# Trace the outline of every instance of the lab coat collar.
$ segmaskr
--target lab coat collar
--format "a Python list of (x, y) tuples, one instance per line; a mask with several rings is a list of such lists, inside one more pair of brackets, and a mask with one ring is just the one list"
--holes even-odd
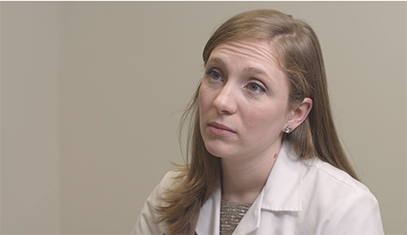
[[(236, 228), (234, 234), (247, 234), (254, 230), (260, 226), (260, 222), (262, 210), (271, 211), (301, 211), (301, 192), (302, 170), (302, 164), (295, 153), (291, 149), (289, 145), (283, 143), (282, 147), (276, 161), (264, 187), (261, 192)], [(220, 220), (221, 188), (220, 184), (210, 197), (204, 204), (201, 209), (197, 226), (196, 231), (198, 235), (219, 234)]]
[(262, 202), (262, 209), (274, 211), (301, 211), (301, 189), (303, 164), (292, 148), (287, 144), (283, 144), (278, 157), (273, 168), (263, 189), (264, 198)]

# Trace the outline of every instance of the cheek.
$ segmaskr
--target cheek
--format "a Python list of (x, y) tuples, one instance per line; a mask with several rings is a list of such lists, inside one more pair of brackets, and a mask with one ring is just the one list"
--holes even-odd
[(210, 93), (208, 93), (206, 89), (201, 85), (201, 86), (199, 90), (198, 100), (199, 102), (199, 107), (200, 115), (202, 116), (211, 106), (211, 100)]
[[(249, 110), (247, 112), (248, 115), (243, 119), (247, 120), (248, 126), (249, 129), (254, 130), (258, 133), (273, 133), (278, 134), (285, 124), (287, 119), (287, 115), (286, 114), (287, 110), (280, 107), (274, 106), (276, 108), (272, 109), (267, 108), (265, 109), (259, 109), (261, 108)], [(273, 105), (268, 106), (273, 107)]]
[(202, 114), (202, 110), (205, 105), (205, 101), (204, 97), (203, 99), (204, 95), (202, 91), (202, 87), (201, 89), (200, 87), (198, 97), (199, 107), (199, 111), (200, 115)]

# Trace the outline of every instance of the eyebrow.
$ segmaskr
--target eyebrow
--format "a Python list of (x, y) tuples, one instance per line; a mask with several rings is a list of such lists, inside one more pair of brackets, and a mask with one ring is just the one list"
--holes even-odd
[[(244, 71), (251, 72), (264, 75), (268, 77), (268, 76), (265, 71), (262, 70), (254, 67), (248, 67), (244, 68)], [(210, 63), (214, 63), (223, 65), (227, 65), (226, 64), (223, 59), (222, 59), (219, 57), (216, 57), (209, 59), (207, 63), (207, 64)]]
[(260, 69), (252, 67), (247, 67), (243, 70), (250, 72), (266, 76), (267, 77), (269, 77), (266, 72)]
[(275, 84), (275, 82), (272, 77), (271, 77), (264, 71), (260, 69), (252, 67), (246, 67), (244, 70), (250, 73), (258, 74), (265, 77), (266, 78), (273, 84)]
[[(248, 67), (244, 68), (244, 71), (251, 73), (258, 74), (264, 76), (269, 79), (272, 83), (275, 83), (275, 81), (263, 70), (253, 67)], [(209, 65), (207, 64), (212, 64), (212, 63), (216, 64), (220, 64), (222, 66), (226, 66), (226, 64), (224, 60), (222, 58), (218, 57), (213, 57), (208, 60), (205, 66)]]
[(205, 66), (209, 63), (215, 63), (225, 65), (225, 63), (222, 59), (218, 57), (213, 57), (215, 58), (210, 58), (207, 62)]

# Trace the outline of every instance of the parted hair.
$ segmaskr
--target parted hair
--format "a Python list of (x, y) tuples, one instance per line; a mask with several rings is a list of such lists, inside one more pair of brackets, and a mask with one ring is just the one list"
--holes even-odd
[[(307, 23), (275, 10), (255, 10), (236, 15), (225, 22), (215, 31), (208, 41), (203, 52), (203, 59), (205, 66), (212, 51), (219, 45), (229, 41), (254, 38), (268, 40), (278, 61), (280, 68), (285, 72), (289, 85), (289, 104), (293, 107), (300, 104), (307, 97), (313, 99), (313, 107), (304, 122), (291, 133), (283, 135), (283, 141), (289, 143), (301, 159), (317, 157), (346, 172), (356, 179), (358, 179), (340, 143), (332, 117), (328, 94), (325, 69), (319, 41), (314, 31)], [(221, 173), (221, 166), (220, 159), (210, 154), (206, 149), (201, 135), (199, 115), (198, 87), (181, 120), (181, 124), (188, 124), (188, 131), (186, 152), (187, 156), (186, 164), (177, 167), (178, 176), (175, 180), (179, 182), (171, 188), (167, 188), (161, 197), (162, 204), (155, 209), (157, 214), (157, 223), (165, 223), (167, 229), (166, 234), (194, 234), (199, 216), (200, 209), (211, 194), (219, 181)]]

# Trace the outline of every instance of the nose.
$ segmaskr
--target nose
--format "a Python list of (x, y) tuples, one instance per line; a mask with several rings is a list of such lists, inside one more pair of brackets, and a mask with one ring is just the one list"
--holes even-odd
[(226, 83), (219, 91), (219, 93), (218, 93), (213, 101), (213, 106), (219, 114), (230, 114), (228, 115), (235, 113), (237, 108), (237, 98), (236, 89), (233, 89), (233, 85)]

